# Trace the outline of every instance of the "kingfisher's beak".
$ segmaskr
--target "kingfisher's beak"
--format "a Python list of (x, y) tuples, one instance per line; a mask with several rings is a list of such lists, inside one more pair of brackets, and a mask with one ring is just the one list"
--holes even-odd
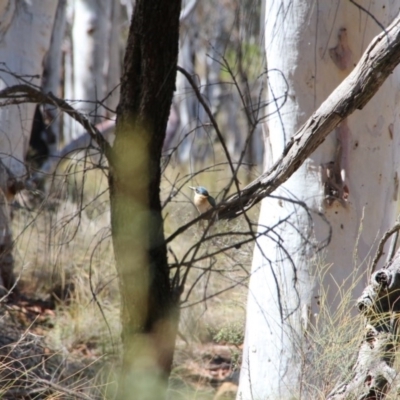
[(194, 187), (189, 186), (190, 189), (195, 190), (197, 189)]

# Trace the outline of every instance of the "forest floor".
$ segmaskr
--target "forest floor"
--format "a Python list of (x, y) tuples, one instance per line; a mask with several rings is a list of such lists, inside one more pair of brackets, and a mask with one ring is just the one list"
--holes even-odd
[[(32, 194), (19, 197), (13, 220), (14, 252), (19, 291), (0, 301), (0, 398), (7, 399), (94, 399), (113, 398), (116, 387), (116, 371), (119, 364), (120, 344), (119, 291), (113, 256), (108, 205), (107, 181), (101, 172), (88, 170), (81, 174), (78, 163), (68, 169), (70, 175), (61, 179), (59, 192), (55, 191), (44, 201), (32, 201)], [(181, 317), (171, 380), (170, 399), (185, 400), (234, 399), (237, 388), (244, 334), (245, 305), (252, 250), (252, 243), (232, 247), (231, 233), (249, 228), (239, 219), (232, 222), (219, 221), (210, 231), (216, 238), (204, 241), (196, 254), (201, 261), (193, 262), (182, 299)], [(187, 188), (188, 182), (165, 208), (165, 236), (169, 235), (182, 225), (198, 214), (191, 201), (192, 192)], [(201, 225), (193, 227), (170, 244), (169, 253), (171, 264), (186, 257), (189, 248), (204, 239)], [(205, 183), (215, 195), (216, 184), (212, 174)], [(167, 184), (162, 193), (163, 198), (168, 198), (172, 186)], [(258, 218), (256, 209), (252, 219)]]
[[(0, 397), (6, 399), (57, 399), (65, 398), (92, 399), (113, 398), (121, 348), (120, 341), (119, 290), (111, 239), (107, 178), (102, 170), (90, 165), (88, 158), (78, 156), (66, 162), (41, 193), (22, 193), (18, 195), (13, 221), (14, 253), (19, 293), (0, 300)], [(251, 242), (239, 244), (234, 241), (248, 239), (248, 231), (257, 228), (258, 206), (250, 211), (251, 224), (240, 218), (230, 221), (218, 221), (205, 236), (202, 224), (192, 227), (169, 244), (168, 253), (171, 266), (178, 260), (186, 262), (190, 269), (182, 298), (181, 315), (171, 382), (171, 399), (186, 400), (235, 399), (239, 374), (244, 330), (247, 289), (253, 246)], [(164, 202), (164, 228), (166, 237), (198, 215), (192, 200), (193, 193), (188, 186), (203, 185), (219, 200), (220, 191), (229, 181), (229, 167), (221, 163), (197, 174), (172, 164), (166, 168), (161, 189), (161, 196)], [(249, 177), (245, 174), (238, 177), (245, 183)]]
[[(112, 393), (114, 388), (112, 373), (112, 365), (118, 364), (118, 357), (106, 357), (98, 344), (89, 342), (76, 342), (72, 347), (56, 351), (50, 347), (46, 339), (57, 324), (58, 305), (54, 297), (46, 300), (36, 299), (20, 294), (15, 294), (2, 301), (0, 307), (0, 379), (1, 385), (0, 394), (2, 399), (73, 399), (101, 399)], [(229, 343), (210, 341), (206, 343), (190, 343), (185, 340), (178, 339), (170, 388), (170, 398), (184, 400), (235, 399), (239, 374), (242, 345), (237, 343)]]
[[(53, 195), (32, 204), (32, 193), (25, 197), (21, 194), (13, 218), (14, 253), (19, 292), (0, 300), (0, 399), (114, 399), (121, 350), (120, 339), (120, 297), (111, 239), (107, 179), (101, 171), (73, 162), (66, 170), (68, 174), (60, 175), (60, 190), (49, 191)], [(258, 207), (254, 207), (246, 217), (227, 221), (217, 221), (206, 234), (201, 223), (193, 226), (169, 244), (168, 253), (171, 269), (182, 266), (189, 269), (181, 304), (181, 314), (170, 388), (170, 400), (209, 400), (234, 399), (237, 388), (244, 336), (245, 312), (253, 248), (249, 235), (251, 229), (257, 230)], [(310, 381), (321, 381), (321, 397), (330, 391), (337, 377), (348, 372), (352, 354), (361, 340), (363, 324), (349, 313), (351, 306), (348, 294), (341, 293), (338, 285), (338, 292), (344, 301), (334, 315), (326, 311), (323, 292), (318, 317), (322, 330), (309, 333), (308, 339), (314, 355), (308, 373), (312, 375)], [(194, 178), (186, 171), (170, 168), (166, 174), (160, 194), (164, 200), (164, 228), (166, 238), (197, 215), (189, 185), (205, 185), (218, 200), (218, 189), (226, 185), (229, 174), (216, 168)]]

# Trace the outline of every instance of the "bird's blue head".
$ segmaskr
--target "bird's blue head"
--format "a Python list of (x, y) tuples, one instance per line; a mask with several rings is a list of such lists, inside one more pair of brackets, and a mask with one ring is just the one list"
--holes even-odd
[(201, 186), (196, 186), (198, 187), (189, 187), (194, 190), (195, 190), (196, 193), (200, 195), (202, 195), (208, 197), (209, 195), (209, 194), (206, 188), (205, 188)]

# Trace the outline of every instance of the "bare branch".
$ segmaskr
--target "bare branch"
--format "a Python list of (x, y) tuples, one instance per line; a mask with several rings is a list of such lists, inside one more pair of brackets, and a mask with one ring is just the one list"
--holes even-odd
[(338, 124), (357, 109), (362, 109), (378, 90), (400, 61), (400, 20), (399, 15), (386, 30), (373, 39), (359, 62), (352, 72), (333, 92), (292, 138), (284, 150), (282, 155), (272, 167), (271, 169), (251, 183), (239, 193), (233, 195), (217, 207), (220, 219), (228, 219), (236, 217), (260, 201), (287, 180), (318, 147)]
[(50, 91), (47, 95), (32, 85), (26, 84), (19, 84), (4, 89), (0, 91), (0, 99), (5, 99), (5, 101), (0, 103), (0, 106), (14, 104), (18, 104), (22, 102), (27, 102), (49, 104), (57, 107), (68, 114), (71, 117), (81, 124), (87, 131), (93, 140), (97, 143), (108, 159), (111, 152), (111, 147), (96, 127), (82, 114), (69, 105), (66, 101), (56, 97)]
[[(232, 174), (233, 181), (234, 181), (237, 189), (239, 192), (239, 183), (237, 177), (237, 172), (235, 169), (227, 147), (225, 141), (217, 123), (212, 113), (210, 108), (207, 103), (204, 99), (192, 77), (186, 70), (179, 66), (177, 66), (177, 70), (185, 76), (192, 88), (197, 98), (203, 107), (207, 114), (216, 132), (218, 138), (222, 146)], [(225, 190), (223, 197), (224, 198), (230, 186), (228, 186)]]
[(386, 242), (394, 233), (398, 233), (400, 229), (400, 221), (397, 221), (395, 225), (385, 233), (378, 246), (378, 248), (375, 256), (372, 262), (371, 269), (371, 273), (373, 273), (374, 272), (379, 260), (383, 253), (384, 246)]

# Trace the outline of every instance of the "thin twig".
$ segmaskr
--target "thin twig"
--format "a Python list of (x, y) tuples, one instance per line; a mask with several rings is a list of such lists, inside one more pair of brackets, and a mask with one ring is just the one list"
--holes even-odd
[(53, 389), (62, 393), (64, 393), (75, 398), (86, 400), (92, 400), (92, 398), (91, 397), (73, 390), (71, 390), (67, 388), (53, 382), (45, 380), (46, 379), (36, 378), (36, 382), (47, 386)]
[(374, 272), (380, 258), (382, 256), (384, 247), (387, 241), (391, 236), (393, 234), (400, 231), (400, 221), (397, 221), (395, 225), (384, 234), (378, 246), (378, 248), (375, 256), (372, 262), (371, 267), (371, 274)]
[(75, 109), (64, 100), (57, 97), (50, 92), (46, 94), (32, 85), (26, 84), (19, 84), (4, 89), (0, 91), (0, 99), (6, 99), (6, 102), (0, 105), (17, 104), (23, 102), (43, 103), (55, 106), (68, 114), (72, 118), (79, 122), (84, 127), (106, 156), (108, 159), (111, 153), (111, 146), (105, 139), (100, 132), (85, 116)]
[[(215, 130), (219, 140), (222, 146), (232, 174), (238, 194), (240, 192), (239, 183), (236, 174), (235, 169), (223, 136), (216, 121), (210, 108), (207, 103), (204, 99), (192, 77), (189, 72), (188, 72), (183, 68), (177, 65), (177, 70), (185, 76), (192, 88), (198, 100), (203, 107), (207, 114)], [(225, 194), (221, 197), (225, 198)], [(225, 191), (229, 190), (228, 187)]]

